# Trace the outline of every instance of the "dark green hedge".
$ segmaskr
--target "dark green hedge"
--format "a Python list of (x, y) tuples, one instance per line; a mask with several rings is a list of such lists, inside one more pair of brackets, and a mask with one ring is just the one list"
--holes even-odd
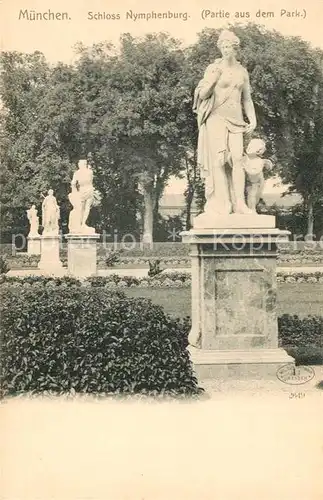
[(111, 274), (107, 276), (97, 276), (89, 277), (81, 281), (81, 280), (67, 275), (59, 277), (41, 275), (9, 276), (5, 274), (0, 275), (0, 283), (14, 284), (23, 286), (24, 285), (42, 284), (45, 286), (48, 284), (52, 284), (56, 286), (68, 286), (75, 285), (80, 286), (105, 287), (112, 283), (117, 284), (122, 284), (127, 287), (138, 286), (144, 281), (152, 283), (157, 282), (162, 286), (171, 281), (177, 281), (181, 283), (190, 282), (191, 278), (190, 273), (178, 271), (174, 272), (164, 272), (156, 276), (139, 278), (132, 276), (124, 276), (117, 274)]
[[(1, 289), (1, 384), (2, 396), (20, 393), (50, 391), (56, 393), (65, 393), (73, 390), (79, 393), (147, 393), (198, 394), (200, 390), (193, 374), (189, 356), (186, 350), (190, 321), (173, 319), (164, 313), (161, 307), (152, 304), (150, 300), (127, 298), (122, 291), (112, 291), (101, 286), (80, 286), (80, 282), (71, 278), (52, 278), (26, 277), (23, 285), (18, 281), (3, 282)], [(278, 320), (280, 344), (300, 363), (318, 363), (323, 361), (323, 318), (316, 316), (301, 318), (284, 314)]]
[(197, 394), (199, 391), (186, 348), (188, 328), (187, 321), (174, 320), (165, 314), (161, 307), (152, 304), (150, 300), (127, 298), (123, 292), (113, 292), (101, 287), (58, 286), (49, 280), (46, 287), (41, 283), (25, 286), (2, 284), (1, 293), (1, 312), (2, 396), (27, 392), (36, 393), (46, 391), (61, 393), (72, 391), (80, 393), (146, 393)]
[(304, 318), (300, 318), (294, 314), (294, 316), (285, 314), (278, 318), (279, 340), (280, 345), (285, 348), (290, 355), (294, 357), (297, 364), (323, 364), (323, 316), (308, 316)]
[(295, 315), (284, 314), (278, 318), (278, 326), (281, 345), (286, 346), (302, 347), (306, 348), (310, 345), (314, 345), (323, 348), (323, 316), (308, 316), (304, 318), (301, 318)]

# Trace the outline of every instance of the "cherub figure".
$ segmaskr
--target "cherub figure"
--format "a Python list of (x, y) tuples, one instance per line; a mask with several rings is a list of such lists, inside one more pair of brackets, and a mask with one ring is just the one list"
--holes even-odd
[(265, 181), (263, 171), (266, 169), (271, 170), (273, 166), (271, 160), (263, 159), (262, 156), (267, 148), (264, 141), (260, 139), (252, 139), (247, 146), (246, 153), (243, 157), (242, 164), (247, 177), (247, 183), (246, 187), (247, 197), (247, 206), (254, 212), (256, 212), (256, 208), (262, 195)]

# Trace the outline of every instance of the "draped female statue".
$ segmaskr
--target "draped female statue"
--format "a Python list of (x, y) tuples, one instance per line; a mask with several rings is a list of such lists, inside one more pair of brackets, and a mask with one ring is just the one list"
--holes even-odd
[(42, 215), (43, 235), (59, 235), (59, 226), (58, 222), (60, 218), (60, 209), (52, 189), (49, 189), (47, 195), (44, 199), (42, 205)]
[(30, 225), (30, 230), (28, 236), (32, 237), (33, 236), (39, 236), (38, 229), (39, 231), (39, 219), (38, 215), (37, 210), (34, 204), (26, 211), (28, 220)]
[[(193, 110), (197, 113), (197, 118), (199, 130), (198, 147), (198, 163), (200, 164), (202, 176), (205, 180), (205, 189), (206, 203), (203, 216), (211, 220), (218, 215), (226, 215), (231, 213), (248, 214), (252, 212), (245, 203), (244, 191), (245, 187), (245, 173), (242, 167), (243, 147), (243, 134), (250, 134), (256, 128), (256, 117), (250, 88), (248, 71), (236, 60), (235, 48), (240, 44), (238, 37), (230, 31), (225, 30), (220, 34), (217, 44), (221, 52), (222, 56), (207, 67), (204, 76), (195, 90)], [(245, 122), (243, 118), (244, 111), (249, 123)]]

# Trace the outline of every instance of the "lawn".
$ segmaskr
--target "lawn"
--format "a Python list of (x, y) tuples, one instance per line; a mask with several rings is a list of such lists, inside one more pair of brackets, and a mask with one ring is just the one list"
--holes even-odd
[[(299, 316), (316, 315), (323, 315), (323, 284), (316, 284), (306, 283), (296, 284), (282, 283), (278, 285), (278, 295), (277, 299), (278, 315), (286, 314), (295, 314)], [(127, 295), (133, 297), (146, 297), (151, 298), (153, 302), (164, 307), (165, 311), (174, 316), (181, 317), (189, 316), (191, 313), (191, 292), (190, 288), (130, 288), (126, 290)]]

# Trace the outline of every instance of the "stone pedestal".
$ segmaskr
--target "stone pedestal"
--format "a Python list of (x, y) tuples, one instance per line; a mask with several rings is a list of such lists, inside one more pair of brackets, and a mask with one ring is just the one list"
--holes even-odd
[(36, 235), (34, 236), (28, 236), (27, 239), (27, 254), (30, 255), (40, 255), (41, 251), (41, 237), (40, 235)]
[(88, 277), (97, 274), (97, 242), (100, 238), (100, 234), (68, 234), (66, 237), (68, 244), (68, 273), (73, 276), (78, 277)]
[[(192, 264), (192, 328), (189, 338), (191, 356), (198, 378), (236, 377), (249, 376), (254, 378), (274, 375), (281, 365), (295, 362), (284, 350), (278, 348), (278, 330), (276, 312), (276, 273), (277, 241), (287, 241), (289, 232), (275, 229), (275, 217), (266, 216), (235, 214), (217, 218), (211, 222), (216, 228), (196, 228), (182, 234), (183, 241), (190, 244)], [(261, 222), (265, 227), (258, 227)]]
[(41, 257), (38, 266), (38, 268), (47, 273), (52, 274), (57, 274), (61, 275), (63, 270), (62, 261), (61, 263), (59, 255), (60, 245), (61, 239), (59, 235), (43, 235), (40, 237)]

